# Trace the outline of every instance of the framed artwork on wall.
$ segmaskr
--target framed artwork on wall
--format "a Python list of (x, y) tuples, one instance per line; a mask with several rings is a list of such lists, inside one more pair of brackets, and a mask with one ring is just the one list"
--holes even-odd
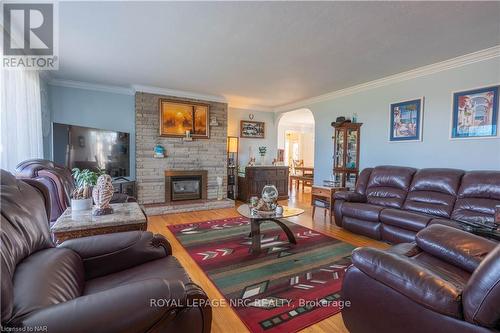
[(261, 138), (261, 139), (265, 138), (265, 124), (264, 122), (252, 121), (241, 120), (240, 125), (240, 137), (243, 138)]
[(395, 142), (402, 141), (406, 142), (411, 141), (422, 141), (422, 129), (423, 107), (424, 97), (418, 99), (395, 103), (390, 105), (390, 131), (389, 140)]
[(451, 138), (466, 138), (493, 137), (497, 136), (498, 111), (499, 105), (499, 90), (500, 86), (488, 87), (453, 93), (453, 100)]
[(167, 137), (185, 137), (187, 132), (189, 131), (190, 136), (194, 138), (209, 138), (209, 105), (205, 104), (188, 102), (176, 101), (165, 99), (160, 99), (159, 103), (160, 121), (160, 136)]

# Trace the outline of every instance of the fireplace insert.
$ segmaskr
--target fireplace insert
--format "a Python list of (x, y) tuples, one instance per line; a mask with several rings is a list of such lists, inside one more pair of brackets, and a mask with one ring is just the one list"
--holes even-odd
[(175, 176), (171, 178), (171, 201), (190, 200), (196, 200), (202, 198), (201, 190), (202, 184), (202, 176)]
[(165, 170), (165, 202), (171, 202), (193, 200), (207, 200), (207, 170)]

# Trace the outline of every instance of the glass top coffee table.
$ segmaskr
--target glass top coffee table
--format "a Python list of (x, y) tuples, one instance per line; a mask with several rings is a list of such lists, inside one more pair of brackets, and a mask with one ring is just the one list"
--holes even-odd
[(251, 253), (260, 253), (261, 247), (260, 224), (267, 222), (274, 222), (284, 231), (290, 243), (296, 244), (296, 240), (291, 230), (284, 223), (279, 220), (281, 218), (286, 218), (300, 215), (305, 212), (302, 209), (285, 206), (283, 206), (283, 212), (281, 215), (277, 215), (273, 212), (258, 214), (260, 213), (252, 214), (249, 204), (243, 204), (237, 208), (238, 213), (250, 220), (251, 230), (249, 236), (252, 240)]

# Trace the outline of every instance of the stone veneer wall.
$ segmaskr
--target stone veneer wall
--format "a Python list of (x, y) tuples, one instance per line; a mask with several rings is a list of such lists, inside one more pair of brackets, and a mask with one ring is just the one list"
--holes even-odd
[[(138, 92), (135, 96), (136, 128), (136, 175), (138, 198), (139, 203), (144, 204), (165, 203), (165, 182), (164, 171), (168, 169), (179, 170), (208, 170), (208, 183), (207, 196), (208, 200), (217, 198), (217, 184), (216, 180), (218, 176), (223, 177), (223, 197), (226, 198), (227, 180), (227, 155), (226, 151), (227, 143), (227, 104), (224, 103), (196, 100)], [(160, 119), (159, 114), (159, 98), (166, 98), (179, 101), (202, 102), (210, 105), (210, 119), (216, 118), (219, 125), (210, 127), (210, 139), (195, 139), (190, 142), (184, 141), (180, 138), (168, 138), (159, 136)], [(156, 144), (162, 145), (166, 150), (167, 158), (159, 159), (153, 157), (153, 149)]]

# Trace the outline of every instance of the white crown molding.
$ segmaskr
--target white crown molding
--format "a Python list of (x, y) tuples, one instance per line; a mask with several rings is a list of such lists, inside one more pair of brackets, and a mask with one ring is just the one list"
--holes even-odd
[(129, 88), (120, 86), (115, 86), (98, 84), (79, 81), (65, 80), (55, 79), (51, 79), (48, 83), (53, 86), (69, 87), (72, 88), (83, 89), (104, 92), (119, 94), (131, 95), (135, 94), (133, 90)]
[(500, 44), (493, 47), (468, 54), (411, 70), (386, 77), (328, 93), (288, 104), (275, 107), (273, 111), (278, 112), (288, 111), (306, 106), (312, 104), (345, 96), (372, 89), (385, 86), (412, 79), (467, 65), (495, 58), (500, 56)]
[(232, 102), (230, 99), (228, 102), (229, 109), (230, 108), (255, 111), (266, 112), (273, 112), (275, 111), (273, 107), (264, 106), (255, 104), (247, 104), (235, 102)]
[(200, 100), (227, 103), (227, 100), (223, 96), (215, 95), (204, 94), (187, 91), (178, 90), (156, 87), (152, 86), (136, 85), (132, 85), (132, 89), (136, 92), (142, 92), (154, 94), (164, 95), (185, 98)]

